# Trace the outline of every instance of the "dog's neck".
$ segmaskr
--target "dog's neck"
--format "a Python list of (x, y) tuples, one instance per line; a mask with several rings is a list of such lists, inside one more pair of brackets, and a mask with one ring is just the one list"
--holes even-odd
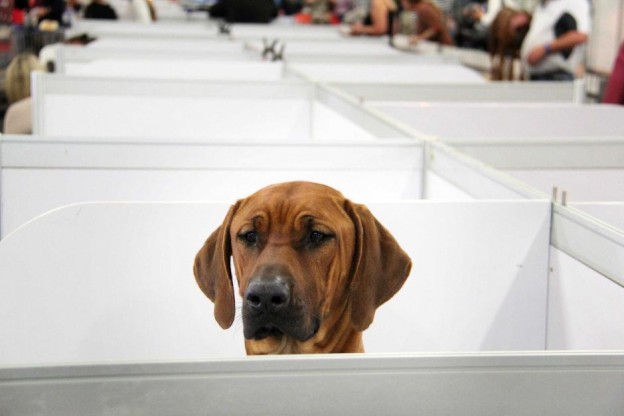
[(293, 338), (283, 335), (279, 337), (269, 337), (262, 340), (245, 340), (246, 351), (248, 355), (287, 354), (328, 353), (364, 353), (362, 337), (362, 332), (353, 329), (348, 314), (343, 313), (337, 316), (324, 319), (322, 324), (315, 336), (306, 341), (298, 341)]

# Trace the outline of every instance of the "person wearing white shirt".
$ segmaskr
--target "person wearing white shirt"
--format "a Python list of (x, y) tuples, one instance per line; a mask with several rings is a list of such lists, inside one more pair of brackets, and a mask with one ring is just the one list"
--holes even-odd
[(523, 42), (521, 50), (521, 59), (525, 70), (531, 80), (573, 80), (584, 60), (584, 46), (587, 42), (591, 27), (590, 8), (588, 0), (543, 0), (534, 11), (529, 31)]

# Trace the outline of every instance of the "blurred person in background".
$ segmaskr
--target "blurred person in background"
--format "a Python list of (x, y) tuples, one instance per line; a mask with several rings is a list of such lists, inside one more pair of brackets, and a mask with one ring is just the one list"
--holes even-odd
[(404, 10), (415, 12), (417, 16), (416, 29), (416, 34), (410, 36), (410, 43), (415, 44), (422, 40), (426, 40), (439, 43), (445, 45), (452, 45), (453, 41), (449, 33), (444, 14), (438, 5), (431, 0), (402, 0), (402, 6)]
[(487, 7), (487, 0), (453, 0), (448, 18), (447, 26), (454, 41), (457, 46), (461, 47), (486, 50), (487, 41), (487, 33), (479, 23), (477, 16)]
[(208, 12), (212, 18), (221, 18), (230, 23), (268, 23), (277, 17), (278, 9), (274, 0), (220, 0), (209, 8)]
[(65, 0), (36, 0), (33, 8), (30, 10), (29, 15), (35, 19), (38, 25), (39, 24), (44, 21), (52, 21), (57, 22), (59, 26), (63, 23), (63, 17), (65, 10)]
[(509, 32), (516, 32), (524, 28), (524, 33), (528, 32), (532, 13), (540, 0), (488, 0), (486, 7), (475, 7), (467, 11), (475, 22), (476, 31), (487, 37), (489, 30), (497, 17), (498, 17), (504, 9), (506, 13), (514, 13), (510, 22)]
[(31, 72), (44, 70), (43, 66), (34, 54), (30, 53), (21, 53), (14, 57), (7, 68), (5, 76), (5, 88), (7, 99), (9, 106), (5, 115), (4, 119), (3, 134), (32, 134), (32, 111), (31, 88)]
[(117, 14), (114, 8), (104, 0), (92, 0), (85, 8), (83, 17), (86, 19), (113, 20), (117, 20), (118, 18)]
[(367, 16), (365, 16), (362, 22), (355, 23), (350, 26), (350, 35), (357, 35), (380, 36), (388, 34), (389, 30), (389, 15), (397, 11), (398, 8), (394, 0), (371, 0)]
[(584, 58), (584, 46), (587, 42), (591, 27), (590, 6), (588, 0), (544, 0), (535, 8), (532, 18), (530, 28), (522, 44), (521, 51), (521, 60), (530, 80), (572, 81), (581, 71)]

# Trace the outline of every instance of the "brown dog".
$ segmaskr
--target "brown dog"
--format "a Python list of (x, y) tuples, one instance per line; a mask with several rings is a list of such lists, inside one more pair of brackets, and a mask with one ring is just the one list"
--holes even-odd
[(343, 197), (341, 193), (327, 186), (306, 182), (290, 182), (267, 187), (231, 206), (222, 225), (213, 232), (197, 254), (194, 266), (195, 277), (203, 293), (213, 301), (215, 318), (222, 328), (227, 329), (232, 325), (235, 314), (234, 292), (229, 257), (233, 257), (240, 295), (243, 300), (242, 313), (246, 350), (248, 354), (363, 352), (362, 333), (372, 322), (376, 308), (388, 300), (401, 288), (411, 269), (411, 261), (387, 230), (377, 221), (365, 206), (355, 204)]

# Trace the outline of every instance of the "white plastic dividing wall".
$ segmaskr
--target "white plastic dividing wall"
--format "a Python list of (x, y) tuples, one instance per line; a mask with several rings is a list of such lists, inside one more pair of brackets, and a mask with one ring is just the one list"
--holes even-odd
[(596, 201), (624, 201), (624, 190), (621, 185), (624, 181), (624, 140), (613, 132), (614, 136), (602, 136), (572, 137), (568, 136), (554, 137), (525, 137), (505, 136), (497, 137), (448, 139), (453, 147), (513, 176), (548, 195), (552, 195), (553, 188), (557, 188), (559, 199), (565, 191), (567, 202)]
[(355, 103), (336, 98), (329, 104), (328, 94), (318, 95), (316, 86), (302, 82), (208, 82), (88, 78), (33, 73), (32, 82), (34, 104), (33, 115), (33, 133), (49, 137), (106, 138), (127, 138), (166, 141), (181, 139), (196, 141), (211, 141), (222, 139), (249, 141), (283, 140), (296, 141), (362, 139), (381, 137), (405, 137), (403, 133), (387, 123), (375, 118)]
[[(243, 336), (239, 318), (230, 331), (222, 331), (212, 317), (212, 304), (197, 287), (192, 272), (193, 258), (209, 234), (223, 221), (229, 204), (172, 203), (148, 204), (77, 204), (48, 213), (0, 242), (0, 299), (0, 328), (4, 341), (0, 346), (0, 365), (72, 363), (200, 359), (243, 356)], [(368, 204), (373, 213), (395, 236), (414, 261), (411, 277), (399, 296), (378, 311), (378, 320), (364, 336), (368, 352), (422, 351), (544, 350), (545, 344), (550, 204), (546, 201), (488, 202), (416, 202)]]
[(228, 39), (216, 38), (213, 40), (182, 40), (174, 38), (168, 39), (134, 38), (102, 38), (94, 41), (88, 44), (83, 48), (71, 48), (75, 51), (82, 50), (114, 53), (112, 52), (131, 51), (139, 54), (142, 52), (152, 51), (161, 53), (163, 57), (169, 57), (169, 54), (173, 54), (182, 52), (201, 56), (206, 55), (240, 51), (242, 53), (245, 46), (243, 42), (239, 42)]
[(84, 142), (63, 140), (51, 141), (38, 137), (30, 139), (3, 136), (1, 143), (0, 236), (4, 237), (23, 223), (52, 209), (71, 203), (90, 201), (179, 201), (234, 200), (270, 183), (297, 180), (306, 180), (327, 183), (356, 198), (365, 198), (374, 188), (376, 197), (385, 200), (420, 199), (422, 194), (423, 168), (423, 144), (416, 141), (390, 141), (382, 143), (352, 142), (345, 144), (281, 144), (277, 143), (251, 144), (234, 143), (190, 144), (176, 144)]
[(206, 21), (194, 22), (158, 22), (158, 24), (138, 24), (132, 21), (100, 21), (92, 19), (82, 19), (75, 22), (73, 26), (66, 32), (66, 38), (86, 33), (93, 37), (100, 38), (107, 38), (111, 37), (118, 38), (143, 38), (171, 39), (208, 40), (215, 39), (218, 35), (218, 25)]
[(360, 83), (366, 82), (375, 83), (404, 84), (408, 83), (417, 84), (427, 84), (456, 82), (473, 84), (478, 83), (485, 83), (484, 78), (477, 72), (459, 64), (447, 63), (394, 64), (356, 63), (351, 64), (343, 63), (339, 64), (323, 63), (295, 63), (288, 66), (290, 70), (309, 80), (320, 82)]
[(250, 414), (258, 411), (259, 404), (269, 402), (272, 415), (311, 415), (339, 413), (348, 416), (371, 414), (411, 415), (416, 414), (478, 414), (484, 416), (543, 414), (554, 416), (616, 416), (623, 406), (624, 357), (621, 353), (483, 354), (419, 354), (250, 357), (243, 359), (165, 363), (131, 363), (114, 365), (19, 368), (0, 369), (0, 405), (16, 415), (35, 416), (43, 406), (48, 416), (65, 416), (77, 410), (95, 416), (122, 413), (161, 415), (181, 414), (199, 416), (209, 412), (219, 414)]
[(395, 102), (534, 102), (562, 102), (573, 103), (575, 98), (575, 84), (566, 82), (521, 83), (517, 82), (496, 82), (481, 84), (468, 84), (451, 81), (447, 83), (440, 83), (432, 85), (424, 84), (354, 83), (331, 83), (330, 86), (366, 103), (378, 103), (385, 104)]
[(375, 108), (388, 116), (409, 126), (422, 135), (433, 136), (453, 144), (469, 138), (481, 140), (507, 138), (528, 139), (555, 137), (583, 138), (599, 136), (620, 136), (624, 130), (624, 107), (612, 105), (583, 105), (544, 103), (539, 104), (525, 103), (508, 103), (504, 105), (492, 103), (387, 103), (385, 104), (371, 104), (371, 108)]
[(615, 228), (583, 212), (554, 203), (552, 222), (550, 266), (548, 329), (548, 348), (555, 350), (567, 349), (584, 350), (596, 350), (601, 349), (624, 350), (624, 230)]

